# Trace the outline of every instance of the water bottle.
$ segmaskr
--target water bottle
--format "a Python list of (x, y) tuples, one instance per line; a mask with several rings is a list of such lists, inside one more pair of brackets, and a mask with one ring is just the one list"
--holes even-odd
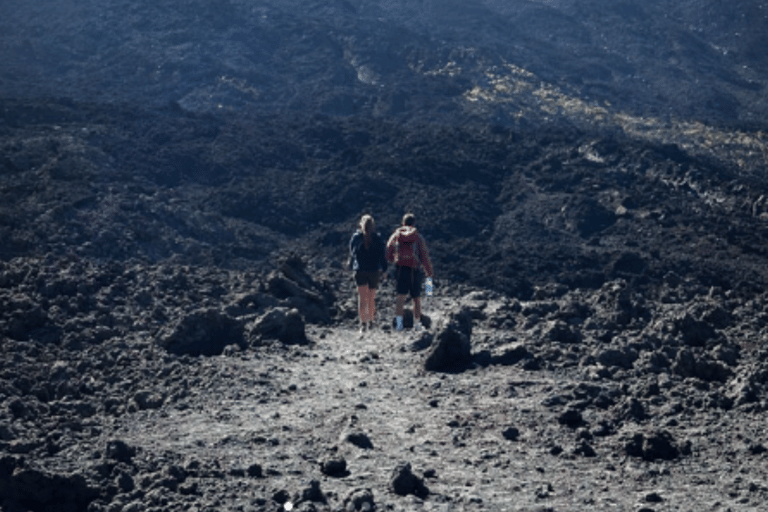
[(427, 296), (430, 297), (433, 295), (433, 281), (431, 277), (427, 277), (426, 279), (425, 286), (425, 291)]

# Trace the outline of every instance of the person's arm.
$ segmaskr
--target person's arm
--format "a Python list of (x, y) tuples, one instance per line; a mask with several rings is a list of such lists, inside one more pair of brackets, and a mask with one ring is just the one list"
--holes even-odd
[(387, 258), (386, 253), (386, 248), (384, 244), (383, 240), (380, 239), (381, 243), (380, 259), (380, 263), (379, 264), (383, 273), (386, 273), (388, 266)]
[(427, 246), (425, 241), (421, 235), (419, 235), (419, 258), (421, 263), (424, 267), (426, 275), (431, 278), (434, 276), (434, 273), (430, 257), (428, 251)]
[(394, 259), (395, 239), (396, 234), (390, 235), (390, 237), (386, 245), (385, 254), (385, 260), (391, 263), (394, 263)]

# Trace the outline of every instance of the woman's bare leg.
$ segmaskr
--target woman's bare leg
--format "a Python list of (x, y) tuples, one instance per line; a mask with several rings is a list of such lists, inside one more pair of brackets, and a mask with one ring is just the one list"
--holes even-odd
[(375, 323), (376, 319), (376, 306), (375, 301), (376, 289), (369, 289), (369, 315), (368, 320), (371, 324), (372, 327)]
[(369, 287), (366, 285), (358, 287), (358, 309), (359, 319), (361, 326), (365, 326), (366, 321), (367, 323), (367, 318), (369, 306), (368, 299), (369, 301)]

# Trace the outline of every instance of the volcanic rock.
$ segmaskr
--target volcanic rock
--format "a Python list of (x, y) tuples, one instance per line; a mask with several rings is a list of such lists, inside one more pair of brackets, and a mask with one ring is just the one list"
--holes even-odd
[(253, 478), (263, 478), (264, 474), (263, 473), (263, 469), (261, 465), (256, 463), (252, 463), (254, 464), (249, 465), (246, 471), (247, 475)]
[(356, 489), (351, 491), (344, 500), (344, 512), (374, 512), (376, 509), (376, 505), (373, 493), (370, 489)]
[(347, 434), (346, 439), (348, 442), (359, 448), (367, 450), (373, 449), (373, 444), (369, 437), (366, 433), (359, 431), (354, 431)]
[(333, 294), (324, 286), (307, 273), (305, 261), (296, 255), (292, 255), (284, 260), (278, 269), (270, 273), (266, 279), (266, 290), (272, 295), (281, 300), (291, 308), (297, 309), (306, 320), (313, 323), (328, 322), (331, 315), (329, 307), (335, 300)]
[[(82, 2), (3, 0), (0, 4), (0, 507), (5, 512), (251, 511), (432, 510), (507, 510), (764, 509), (768, 403), (768, 308), (767, 54), (766, 3), (691, 0), (617, 1), (210, 0)], [(357, 289), (347, 266), (348, 242), (363, 214), (373, 214), (384, 237), (414, 211), (435, 269), (436, 294), (423, 300), (425, 332), (392, 333), (395, 292), (391, 278), (382, 280), (376, 296), (378, 330), (357, 331)], [(407, 460), (428, 467), (430, 492), (405, 463), (391, 475), (385, 470)], [(663, 505), (651, 505), (649, 492), (665, 497)]]
[(335, 456), (321, 462), (321, 472), (326, 475), (332, 477), (345, 477), (350, 474), (347, 468), (347, 462), (343, 457)]
[(209, 308), (193, 311), (181, 317), (159, 337), (158, 343), (169, 352), (180, 355), (205, 356), (217, 355), (221, 354), (226, 346), (231, 344), (244, 345), (244, 328), (242, 322), (227, 315), (218, 309)]
[(437, 330), (424, 362), (424, 367), (426, 371), (449, 372), (462, 371), (472, 362), (470, 338), (472, 327), (469, 309), (465, 308), (451, 314), (445, 324)]
[(34, 508), (45, 511), (60, 510), (67, 512), (75, 512), (84, 508), (99, 495), (98, 489), (81, 474), (61, 475), (53, 474), (30, 467), (19, 461), (5, 457), (0, 462), (0, 496), (13, 502), (23, 502)]
[(565, 322), (559, 320), (548, 322), (548, 325), (544, 328), (543, 335), (547, 340), (565, 343), (579, 343), (581, 340), (580, 332), (575, 330)]
[(303, 344), (307, 342), (304, 319), (296, 308), (291, 309), (278, 307), (271, 309), (258, 318), (250, 325), (246, 329), (248, 336), (252, 343), (258, 344), (265, 339), (275, 339), (287, 344)]
[(710, 359), (705, 355), (697, 353), (690, 349), (684, 348), (678, 352), (675, 362), (672, 369), (678, 374), (684, 377), (695, 377), (705, 381), (726, 382), (732, 373), (728, 367), (719, 361), (714, 361)]
[(105, 453), (106, 457), (113, 459), (119, 462), (124, 462), (129, 463), (136, 454), (136, 449), (130, 446), (122, 440), (115, 440), (108, 442)]
[(401, 496), (412, 494), (423, 499), (430, 493), (424, 484), (423, 480), (412, 473), (411, 467), (410, 463), (400, 463), (393, 469), (390, 480), (390, 486), (393, 492)]
[(625, 436), (625, 448), (627, 455), (641, 458), (646, 461), (665, 460), (673, 460), (677, 458), (681, 455), (689, 452), (689, 448), (685, 446), (681, 448), (668, 431), (662, 430), (657, 430), (652, 432), (638, 432)]
[(519, 429), (515, 427), (508, 427), (502, 431), (502, 436), (507, 440), (512, 441), (516, 441), (519, 439), (520, 433)]
[(626, 369), (632, 368), (633, 364), (638, 358), (638, 353), (635, 349), (623, 343), (619, 348), (608, 348), (599, 352), (596, 358), (598, 362), (607, 367), (620, 367)]
[(306, 488), (301, 491), (301, 501), (307, 501), (325, 503), (327, 500), (325, 496), (320, 487), (320, 482), (317, 480), (311, 480)]
[(584, 424), (584, 420), (582, 414), (578, 410), (571, 408), (567, 409), (561, 414), (557, 418), (559, 423), (573, 429), (577, 428)]
[(581, 440), (572, 453), (585, 457), (596, 457), (597, 454), (593, 447), (585, 440)]

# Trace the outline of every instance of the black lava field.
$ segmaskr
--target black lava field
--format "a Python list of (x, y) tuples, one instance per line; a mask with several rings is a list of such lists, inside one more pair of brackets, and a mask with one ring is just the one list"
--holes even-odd
[[(0, 14), (0, 512), (244, 512), (761, 511), (768, 500), (768, 180), (765, 173), (768, 154), (768, 3), (711, 1), (439, 0), (164, 0), (2, 1)], [(348, 241), (363, 213), (370, 213), (386, 238), (409, 210), (415, 213), (435, 266), (435, 296), (424, 298), (424, 329), (416, 331), (408, 303), (405, 332), (393, 330), (394, 292), (391, 275), (377, 292), (378, 318), (373, 332), (358, 332), (356, 289), (346, 262)]]

